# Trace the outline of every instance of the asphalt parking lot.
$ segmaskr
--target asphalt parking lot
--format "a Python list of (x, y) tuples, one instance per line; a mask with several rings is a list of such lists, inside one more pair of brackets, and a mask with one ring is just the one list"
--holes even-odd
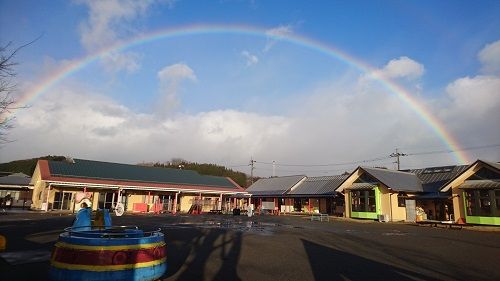
[[(178, 216), (166, 215), (126, 215), (122, 217), (113, 217), (113, 225), (136, 225), (146, 230), (162, 228), (167, 244), (168, 270), (162, 280), (500, 280), (500, 231), (477, 231), (466, 229), (461, 230), (392, 223), (362, 222), (339, 219), (333, 219), (328, 222), (311, 221), (306, 217), (278, 216), (258, 216), (252, 217), (221, 215)], [(0, 215), (0, 234), (8, 239), (6, 251), (0, 254), (0, 280), (47, 280), (50, 252), (60, 232), (72, 222), (74, 216), (65, 214), (25, 214)]]

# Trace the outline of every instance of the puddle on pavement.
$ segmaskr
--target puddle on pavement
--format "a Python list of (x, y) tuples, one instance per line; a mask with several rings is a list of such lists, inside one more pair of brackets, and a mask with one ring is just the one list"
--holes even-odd
[(161, 229), (190, 228), (215, 229), (220, 229), (229, 230), (262, 235), (272, 235), (276, 230), (276, 228), (283, 225), (272, 223), (257, 222), (251, 221), (238, 221), (226, 220), (220, 221), (211, 220), (198, 223), (183, 223), (163, 225)]

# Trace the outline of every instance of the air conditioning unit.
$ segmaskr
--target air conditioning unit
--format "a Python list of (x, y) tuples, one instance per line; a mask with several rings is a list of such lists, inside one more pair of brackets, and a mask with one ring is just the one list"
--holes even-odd
[(379, 222), (388, 222), (389, 220), (389, 216), (386, 214), (381, 214), (377, 215), (377, 218)]

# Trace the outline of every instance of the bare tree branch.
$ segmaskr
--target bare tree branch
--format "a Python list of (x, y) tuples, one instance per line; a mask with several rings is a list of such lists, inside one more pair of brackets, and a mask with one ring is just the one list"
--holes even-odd
[(0, 46), (0, 145), (10, 142), (13, 142), (6, 137), (8, 133), (13, 127), (12, 121), (15, 118), (10, 115), (15, 110), (24, 108), (27, 106), (20, 106), (16, 104), (16, 100), (12, 98), (12, 93), (17, 89), (16, 85), (12, 80), (16, 75), (14, 68), (18, 63), (13, 60), (16, 54), (22, 49), (32, 44), (42, 37), (43, 34), (32, 41), (18, 47), (12, 51), (8, 51), (11, 48), (12, 42), (7, 43), (5, 46)]

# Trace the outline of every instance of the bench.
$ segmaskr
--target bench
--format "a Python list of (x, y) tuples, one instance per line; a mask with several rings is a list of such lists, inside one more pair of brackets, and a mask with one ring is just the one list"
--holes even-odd
[(454, 228), (458, 229), (462, 229), (463, 225), (464, 224), (459, 224), (452, 221), (442, 221), (440, 225), (444, 225), (451, 229)]
[(441, 221), (433, 220), (423, 220), (421, 221), (420, 221), (415, 222), (419, 225), (430, 225), (436, 227), (437, 227), (437, 225), (441, 223)]
[(420, 225), (430, 225), (434, 227), (439, 227), (437, 226), (442, 225), (451, 229), (453, 228), (462, 229), (463, 225), (464, 224), (459, 224), (452, 221), (446, 221), (428, 220), (425, 220), (421, 221), (417, 221), (417, 224)]
[(312, 214), (311, 215), (311, 221), (317, 220), (318, 221), (329, 221), (329, 216), (328, 214), (314, 213)]

